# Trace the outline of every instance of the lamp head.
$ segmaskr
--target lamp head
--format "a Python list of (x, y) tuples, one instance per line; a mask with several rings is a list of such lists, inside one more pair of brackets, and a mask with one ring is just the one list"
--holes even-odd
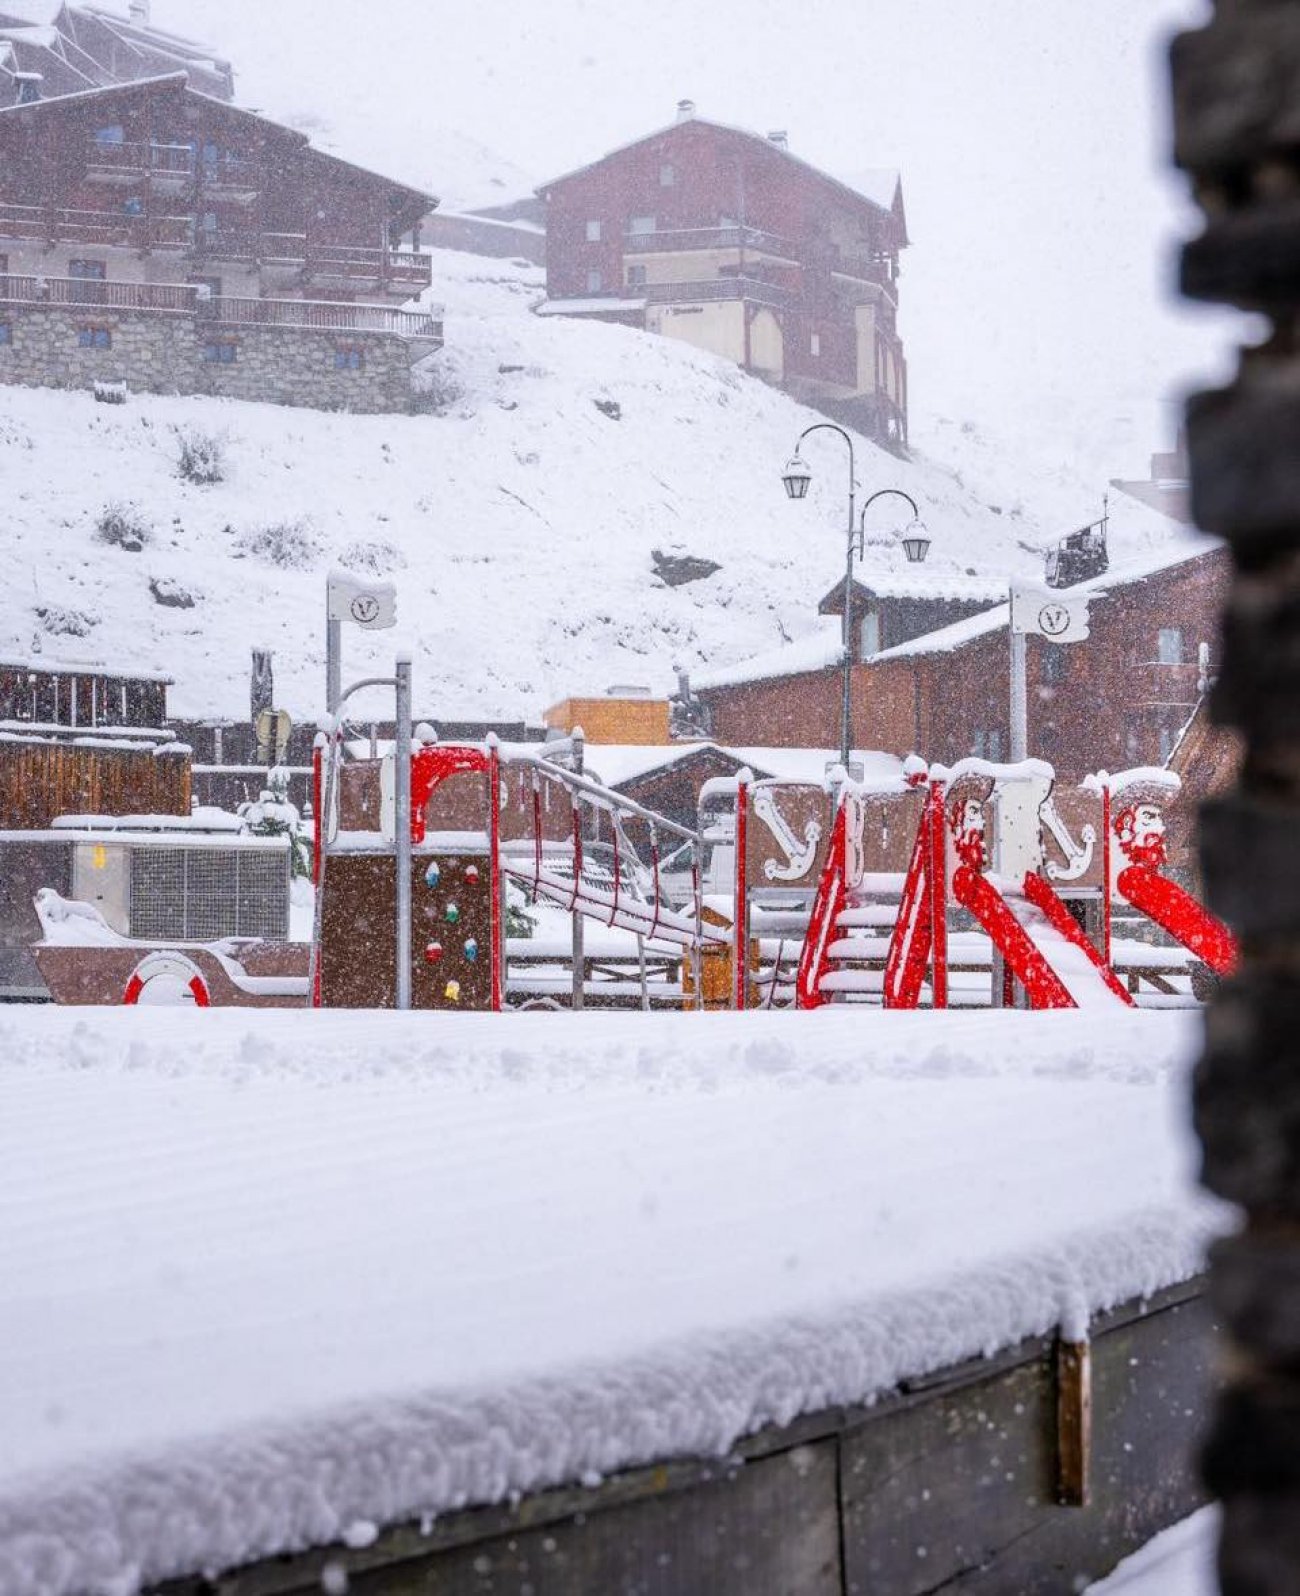
[(925, 560), (932, 542), (919, 518), (912, 521), (904, 531), (902, 542), (903, 548), (909, 563), (921, 563)]
[(797, 451), (786, 466), (782, 474), (782, 478), (788, 497), (795, 500), (806, 498), (812, 472)]

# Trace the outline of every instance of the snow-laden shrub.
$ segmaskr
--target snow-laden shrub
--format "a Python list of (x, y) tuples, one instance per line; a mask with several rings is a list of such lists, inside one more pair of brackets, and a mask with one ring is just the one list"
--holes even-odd
[(309, 878), (312, 872), (311, 849), (311, 829), (304, 823), (298, 809), (288, 798), (290, 774), (285, 768), (277, 766), (268, 771), (267, 784), (256, 801), (239, 804), (237, 812), (248, 834), (267, 837), (287, 836), (289, 840), (292, 877)]
[(276, 522), (246, 530), (238, 540), (241, 552), (282, 569), (299, 570), (309, 569), (318, 559), (322, 551), (322, 545), (311, 523), (303, 517), (293, 521)]
[(37, 605), (35, 611), (45, 632), (55, 636), (85, 637), (99, 621), (99, 616), (87, 612), (53, 605)]
[(152, 527), (137, 506), (129, 502), (113, 500), (107, 503), (96, 520), (96, 538), (105, 544), (118, 547), (128, 552), (140, 552), (152, 539)]
[(407, 409), (414, 414), (429, 414), (440, 416), (448, 414), (465, 396), (464, 386), (448, 368), (428, 366), (416, 370), (413, 376), (413, 390)]
[(382, 577), (395, 570), (405, 567), (407, 562), (401, 551), (392, 543), (382, 540), (358, 540), (348, 545), (339, 555), (339, 563), (348, 569), (376, 577)]
[(226, 439), (223, 435), (205, 432), (194, 426), (173, 427), (177, 450), (177, 473), (183, 480), (199, 485), (214, 485), (225, 480), (225, 460)]

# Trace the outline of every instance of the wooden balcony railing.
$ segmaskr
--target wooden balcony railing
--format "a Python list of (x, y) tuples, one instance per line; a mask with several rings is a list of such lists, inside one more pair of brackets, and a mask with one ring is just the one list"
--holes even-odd
[(377, 305), (301, 300), (210, 296), (194, 285), (137, 283), (9, 274), (0, 276), (0, 303), (75, 309), (98, 309), (172, 316), (187, 316), (204, 325), (294, 328), (327, 332), (370, 332), (390, 334), (410, 339), (442, 341), (441, 311), (434, 309), (413, 312)]
[(322, 330), (389, 333), (412, 339), (442, 339), (442, 323), (439, 315), (429, 311), (413, 312), (381, 306), (350, 304), (328, 301), (246, 298), (219, 296), (200, 302), (199, 319), (212, 320), (224, 326), (271, 326)]
[(50, 307), (97, 308), (195, 316), (199, 292), (193, 285), (173, 284), (150, 284), (27, 275), (0, 275), (0, 301)]
[(792, 290), (770, 283), (747, 277), (728, 276), (695, 281), (630, 285), (624, 290), (624, 297), (643, 298), (652, 303), (719, 301), (742, 299), (777, 308), (786, 308), (794, 304), (796, 296)]
[(193, 218), (185, 216), (132, 215), (120, 210), (95, 210), (19, 204), (0, 202), (0, 237), (19, 238), (100, 248), (122, 247), (136, 249), (184, 249), (192, 246), (194, 230)]
[(308, 281), (384, 285), (413, 297), (432, 283), (431, 258), (422, 252), (351, 244), (319, 243), (303, 234), (230, 229), (210, 230), (197, 226), (194, 214), (132, 215), (120, 210), (99, 210), (0, 202), (0, 238), (30, 239), (98, 248), (187, 251), (207, 261), (243, 261), (298, 270)]
[(747, 248), (793, 262), (799, 261), (801, 256), (797, 246), (791, 240), (761, 229), (733, 225), (680, 229), (663, 229), (652, 232), (627, 232), (623, 240), (624, 254), (632, 256), (645, 253), (672, 253)]
[(119, 177), (132, 178), (152, 174), (174, 178), (190, 178), (194, 176), (196, 159), (193, 147), (186, 145), (125, 141), (119, 142), (91, 139), (87, 151), (87, 171), (92, 180)]

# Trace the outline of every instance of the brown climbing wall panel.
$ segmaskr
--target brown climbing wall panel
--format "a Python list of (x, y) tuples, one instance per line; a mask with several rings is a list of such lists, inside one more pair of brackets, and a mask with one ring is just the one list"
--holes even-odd
[[(412, 1006), (419, 1009), (482, 1010), (491, 1008), (491, 888), (489, 860), (484, 852), (417, 851), (412, 859)], [(394, 860), (388, 853), (350, 852), (331, 855), (327, 867), (321, 933), (321, 1003), (328, 1008), (394, 1007), (395, 1001), (395, 921)]]

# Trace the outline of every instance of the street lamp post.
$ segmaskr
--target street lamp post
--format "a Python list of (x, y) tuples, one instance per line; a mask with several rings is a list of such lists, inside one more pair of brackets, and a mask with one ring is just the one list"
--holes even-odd
[(851, 692), (853, 656), (853, 566), (855, 549), (860, 560), (864, 555), (866, 511), (876, 500), (891, 495), (901, 497), (910, 505), (913, 519), (903, 543), (907, 559), (914, 564), (924, 560), (929, 547), (929, 539), (924, 535), (915, 501), (904, 490), (885, 488), (873, 493), (863, 505), (860, 519), (855, 516), (855, 479), (853, 442), (846, 430), (831, 422), (819, 422), (808, 427), (800, 434), (795, 453), (781, 475), (788, 495), (792, 499), (805, 499), (811, 479), (811, 471), (799, 452), (804, 439), (817, 430), (829, 430), (842, 437), (848, 449), (849, 463), (848, 522), (843, 614), (840, 760), (847, 772), (851, 748)]
[(842, 634), (843, 653), (842, 670), (840, 758), (843, 768), (848, 769), (851, 747), (851, 686), (852, 652), (851, 616), (852, 600), (852, 575), (856, 530), (855, 523), (855, 459), (852, 439), (844, 429), (831, 422), (818, 422), (806, 428), (798, 437), (795, 453), (783, 472), (783, 480), (788, 496), (793, 499), (805, 498), (812, 474), (800, 454), (801, 445), (808, 436), (819, 430), (827, 430), (839, 435), (848, 449), (848, 490), (847, 553)]

